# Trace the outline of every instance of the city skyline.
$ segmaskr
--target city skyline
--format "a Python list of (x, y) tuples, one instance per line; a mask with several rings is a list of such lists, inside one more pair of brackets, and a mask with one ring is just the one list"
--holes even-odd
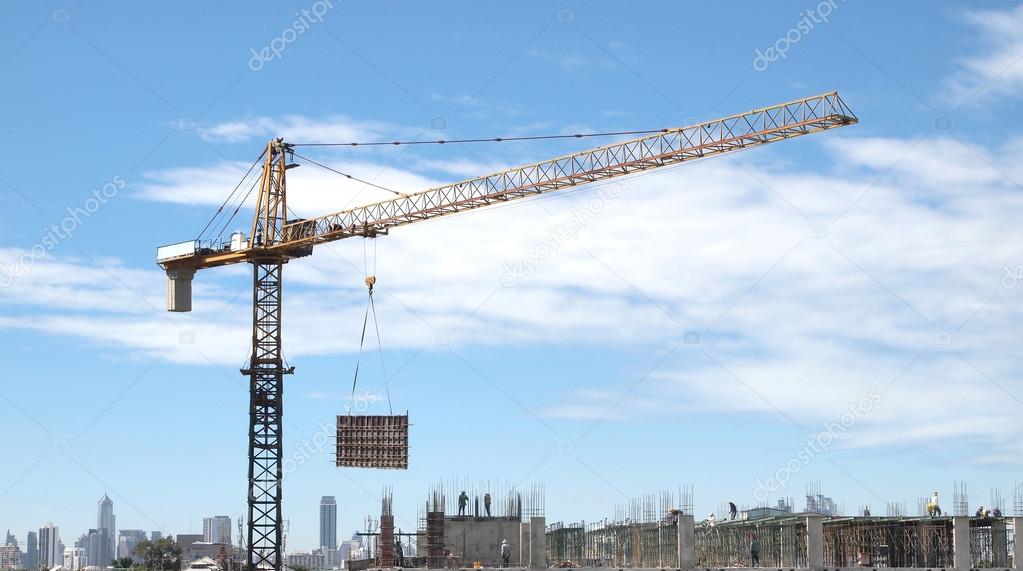
[[(381, 489), (393, 489), (396, 526), (409, 531), (431, 487), (452, 479), (546, 485), (549, 519), (598, 521), (642, 493), (691, 485), (697, 515), (800, 496), (815, 481), (848, 509), (904, 504), (914, 513), (921, 498), (968, 482), (973, 509), (991, 503), (991, 489), (1012, 497), (1023, 464), (1023, 382), (1015, 339), (1023, 337), (1023, 261), (1018, 243), (1023, 151), (1016, 112), (1023, 98), (1023, 4), (993, 0), (872, 3), (837, 1), (826, 22), (805, 27), (821, 2), (654, 2), (631, 7), (579, 0), (402, 5), (335, 1), (322, 18), (294, 37), (295, 8), (278, 3), (256, 11), (234, 2), (204, 3), (201, 12), (170, 4), (55, 2), (0, 6), (0, 69), (11, 88), (0, 91), (9, 146), (0, 191), (10, 207), (0, 227), (0, 337), (12, 367), (0, 384), (0, 427), (8, 453), (0, 473), (0, 511), (24, 551), (35, 531), (38, 561), (54, 563), (78, 543), (116, 552), (121, 530), (199, 535), (207, 517), (248, 518), (251, 386), (240, 370), (252, 353), (252, 277), (246, 263), (205, 271), (195, 277), (192, 313), (166, 312), (167, 275), (153, 263), (157, 248), (203, 234), (252, 233), (252, 211), (233, 190), (272, 138), (303, 145), (287, 170), (289, 219), (313, 217), (623, 140), (621, 133), (675, 128), (818, 94), (840, 92), (859, 123), (822, 133), (432, 221), (316, 246), (315, 255), (286, 263), (283, 355), (294, 373), (285, 378), (281, 483), (288, 550), (309, 551), (347, 536), (380, 511)], [(338, 414), (381, 415), (409, 414), (409, 466), (400, 472), (339, 468), (333, 458)], [(339, 506), (334, 536), (325, 539), (317, 508), (327, 495)], [(362, 337), (371, 273), (377, 331)], [(106, 519), (96, 498), (113, 502)], [(416, 145), (343, 145), (405, 141)]]

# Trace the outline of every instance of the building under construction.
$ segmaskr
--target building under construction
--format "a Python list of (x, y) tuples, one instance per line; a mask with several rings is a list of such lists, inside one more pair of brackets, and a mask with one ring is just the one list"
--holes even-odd
[[(1016, 530), (1023, 526), (1023, 509), (1016, 509), (1018, 516), (1006, 517), (989, 513), (908, 517), (903, 515), (869, 516), (845, 516), (814, 511), (791, 512), (791, 502), (780, 501), (777, 508), (760, 507), (737, 510), (721, 519), (712, 517), (696, 522), (692, 514), (692, 493), (688, 490), (675, 497), (668, 493), (646, 496), (615, 510), (615, 517), (596, 522), (554, 523), (547, 528), (547, 557), (549, 566), (568, 568), (657, 568), (696, 569), (764, 567), (779, 569), (872, 568), (952, 569), (961, 570), (984, 568), (1023, 569), (1023, 545), (1015, 541)], [(833, 511), (836, 504), (818, 493), (808, 493), (807, 507)], [(957, 485), (955, 511), (962, 512), (967, 504)], [(755, 543), (757, 561), (752, 560)]]
[[(1023, 523), (1023, 489), (1018, 490), (1014, 516), (1002, 516), (1004, 506), (1000, 494), (992, 492), (992, 508), (968, 516), (965, 486), (957, 483), (952, 514), (906, 516), (901, 505), (889, 504), (887, 516), (872, 516), (864, 506), (857, 516), (838, 515), (837, 503), (820, 493), (819, 486), (808, 488), (806, 507), (797, 513), (791, 499), (780, 499), (774, 507), (723, 505), (718, 514), (696, 522), (693, 513), (693, 492), (691, 486), (649, 494), (610, 508), (613, 515), (600, 521), (545, 524), (545, 489), (539, 484), (524, 489), (493, 482), (451, 481), (434, 486), (420, 507), (417, 530), (407, 533), (396, 532), (390, 490), (385, 489), (378, 529), (365, 533), (380, 538), (373, 560), (352, 562), (351, 568), (383, 567), (388, 568), (462, 569), (472, 568), (665, 569), (687, 570), (760, 567), (777, 569), (821, 571), (858, 568), (968, 571), (983, 568), (1023, 571), (1023, 545), (1014, 540)], [(403, 541), (415, 555), (402, 557)]]

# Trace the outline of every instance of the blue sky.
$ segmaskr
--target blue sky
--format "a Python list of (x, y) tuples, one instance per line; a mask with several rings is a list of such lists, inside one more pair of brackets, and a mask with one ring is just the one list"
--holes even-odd
[[(862, 121), (853, 127), (547, 199), (397, 230), (377, 243), (339, 242), (286, 267), (285, 351), (298, 373), (287, 380), (287, 455), (297, 462), (284, 487), (290, 549), (315, 547), (318, 497), (337, 495), (343, 536), (378, 509), (380, 486), (393, 485), (397, 513), (409, 529), (431, 484), (450, 478), (546, 484), (548, 520), (592, 520), (612, 515), (614, 505), (644, 493), (691, 483), (700, 517), (731, 498), (741, 505), (804, 495), (805, 483), (816, 481), (849, 510), (901, 501), (914, 513), (917, 498), (967, 480), (973, 505), (988, 504), (992, 487), (1009, 496), (1019, 473), (1023, 382), (1019, 375), (1022, 180), (1023, 8), (1000, 2), (788, 3), (651, 3), (626, 9), (610, 2), (526, 2), (512, 6), (393, 4), (324, 0), (287, 8), (220, 3), (180, 7), (85, 2), (2, 6), (0, 64), (6, 143), (0, 185), (7, 206), (0, 229), (0, 330), (8, 365), (0, 389), (4, 463), (0, 469), (0, 525), (23, 534), (52, 520), (68, 544), (95, 522), (95, 501), (109, 492), (121, 527), (199, 532), (204, 515), (243, 513), (247, 396), (239, 368), (247, 358), (249, 279), (244, 266), (205, 271), (196, 278), (195, 311), (180, 316), (163, 312), (164, 278), (154, 263), (155, 247), (194, 237), (270, 137), (322, 142), (566, 133), (675, 126), (837, 89)], [(303, 456), (303, 446), (347, 406), (364, 296), (364, 261), (374, 251), (385, 362), (394, 406), (412, 415), (412, 465), (406, 473), (337, 470), (326, 451)], [(318, 150), (309, 156), (385, 186), (411, 191), (583, 148), (572, 141), (492, 145)], [(381, 198), (380, 192), (307, 165), (289, 172), (290, 205), (309, 216)], [(510, 288), (501, 279), (507, 267), (531, 258), (557, 227), (584, 221)], [(372, 412), (383, 413), (382, 371), (373, 353), (359, 389)], [(51, 227), (66, 224), (70, 231), (54, 240)]]

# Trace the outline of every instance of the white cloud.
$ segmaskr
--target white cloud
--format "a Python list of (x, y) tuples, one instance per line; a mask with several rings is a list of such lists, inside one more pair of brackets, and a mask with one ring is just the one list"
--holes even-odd
[[(397, 229), (376, 242), (380, 324), (387, 347), (430, 350), (430, 335), (446, 331), (451, 345), (632, 347), (641, 352), (663, 354), (689, 331), (700, 333), (700, 344), (686, 344), (610, 412), (609, 408), (650, 366), (609, 385), (572, 393), (543, 412), (561, 418), (622, 420), (695, 412), (765, 416), (785, 422), (774, 407), (811, 430), (842, 413), (850, 401), (895, 379), (879, 407), (848, 432), (846, 446), (976, 439), (996, 432), (985, 461), (1000, 462), (1023, 434), (1017, 402), (1003, 391), (1023, 399), (1023, 383), (1013, 362), (1023, 316), (1017, 296), (1023, 288), (1003, 288), (1003, 268), (1023, 263), (1014, 241), (1023, 207), (1018, 189), (1002, 173), (1014, 174), (1022, 144), (967, 150), (955, 139), (846, 138), (834, 133), (818, 143), (843, 160), (832, 172), (777, 167), (770, 152), (709, 161), (622, 180), (623, 193), (533, 265), (514, 287), (501, 287), (506, 266), (535, 255), (556, 229), (586, 209), (602, 186)], [(87, 261), (51, 258), (42, 259), (32, 276), (0, 293), (4, 328), (25, 328), (73, 336), (142, 357), (170, 350), (167, 360), (234, 367), (247, 354), (246, 269), (204, 271), (197, 276), (194, 314), (170, 316), (131, 299), (163, 300), (160, 273), (120, 268), (138, 289), (133, 294), (91, 272)], [(362, 240), (349, 240), (317, 248), (316, 256), (287, 264), (287, 357), (353, 351), (365, 301)], [(147, 199), (210, 206), (219, 203), (237, 166), (226, 163), (155, 173), (143, 194)], [(290, 201), (302, 215), (333, 210), (354, 198), (357, 186), (307, 166), (289, 172)], [(420, 174), (367, 162), (338, 164), (356, 174), (381, 172), (379, 181), (409, 191), (436, 183)], [(486, 166), (451, 162), (448, 172), (486, 172)], [(36, 318), (24, 322), (6, 311), (31, 306)], [(979, 422), (953, 421), (978, 409), (986, 412)], [(196, 342), (182, 343), (181, 333), (192, 331)], [(351, 324), (350, 334), (339, 333), (338, 323)], [(76, 291), (76, 308), (62, 298)], [(927, 353), (899, 375), (927, 347)]]
[(943, 98), (954, 104), (970, 103), (977, 104), (1002, 96), (1017, 97), (1023, 87), (1023, 4), (1010, 9), (1000, 10), (967, 11), (964, 18), (975, 30), (975, 35), (984, 45), (984, 51), (977, 55), (961, 59), (957, 70), (946, 81), (946, 92)]
[(250, 141), (254, 139), (265, 140), (275, 137), (283, 137), (286, 141), (308, 143), (319, 142), (336, 143), (365, 142), (393, 138), (395, 134), (409, 135), (413, 131), (380, 122), (355, 120), (344, 116), (335, 116), (322, 119), (315, 119), (291, 114), (280, 119), (275, 119), (262, 116), (217, 124), (207, 127), (200, 127), (199, 134), (203, 139), (212, 142), (238, 143)]
[[(242, 178), (250, 164), (220, 162), (207, 167), (184, 167), (146, 173), (147, 181), (140, 186), (138, 197), (146, 200), (196, 206), (220, 206)], [(325, 213), (356, 205), (394, 197), (395, 195), (326, 170), (298, 159), (302, 168), (288, 170), (288, 206), (301, 216)], [(387, 165), (364, 161), (336, 161), (319, 157), (317, 161), (340, 171), (395, 191), (408, 193), (420, 191), (438, 185), (439, 181)], [(250, 178), (232, 200), (236, 200), (250, 188), (254, 179)], [(254, 191), (245, 205), (250, 205), (255, 199)], [(249, 216), (237, 219), (242, 222), (251, 218), (251, 210)], [(258, 165), (252, 176), (258, 176)], [(459, 168), (456, 163), (449, 168)]]

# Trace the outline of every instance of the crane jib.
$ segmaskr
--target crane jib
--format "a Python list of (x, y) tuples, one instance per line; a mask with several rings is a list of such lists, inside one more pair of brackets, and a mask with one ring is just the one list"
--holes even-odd
[[(263, 166), (249, 237), (238, 231), (224, 244), (205, 244), (195, 240), (158, 248), (157, 261), (168, 275), (168, 311), (191, 311), (191, 280), (198, 269), (246, 262), (252, 264), (252, 354), (244, 374), (250, 377), (248, 468), (247, 568), (280, 571), (284, 568), (282, 495), (283, 491), (283, 377), (295, 370), (284, 361), (282, 346), (282, 266), (291, 259), (311, 255), (314, 245), (344, 238), (385, 235), (391, 228), (540, 194), (732, 152), (856, 123), (857, 119), (835, 91), (706, 122), (652, 134), (306, 220), (287, 219), (286, 171), (295, 165), (293, 147), (279, 138), (269, 142), (261, 158)], [(354, 421), (339, 419), (337, 466), (407, 467), (408, 417), (383, 418), (388, 442), (395, 441), (398, 449), (383, 462), (345, 451), (344, 442), (363, 438), (368, 429), (376, 439), (381, 429), (375, 416)]]
[(206, 247), (193, 241), (167, 246), (158, 250), (158, 262), (168, 269), (198, 269), (251, 261), (252, 256), (263, 250), (274, 252), (287, 258), (309, 255), (311, 245), (350, 237), (385, 235), (390, 228), (502, 202), (734, 151), (855, 123), (857, 119), (835, 91), (695, 125), (675, 129), (560, 157), (306, 220), (283, 221), (278, 240), (273, 243), (246, 243), (240, 249), (236, 244)]

